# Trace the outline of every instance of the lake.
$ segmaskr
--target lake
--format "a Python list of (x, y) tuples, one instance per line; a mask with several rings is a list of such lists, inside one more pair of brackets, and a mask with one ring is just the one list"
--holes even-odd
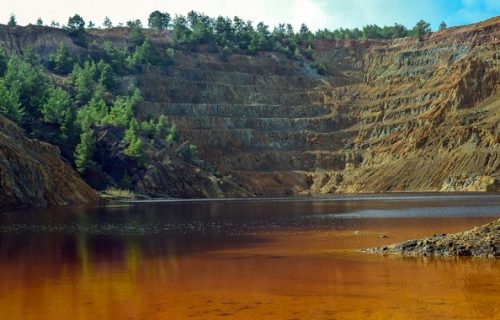
[(454, 258), (417, 258), (365, 254), (361, 249), (439, 233), (457, 232), (500, 218), (500, 194), (379, 194), (374, 195), (344, 195), (324, 197), (131, 202), (102, 206), (83, 206), (20, 210), (0, 214), (0, 319), (322, 319), (492, 319), (500, 317), (500, 259)]

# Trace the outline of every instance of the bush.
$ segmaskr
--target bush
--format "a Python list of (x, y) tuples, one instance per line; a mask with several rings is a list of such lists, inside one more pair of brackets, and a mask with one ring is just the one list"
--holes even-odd
[(323, 75), (323, 76), (327, 74), (327, 69), (325, 65), (321, 63), (317, 62), (314, 66), (316, 69), (318, 73), (318, 74)]
[(167, 48), (165, 52), (165, 65), (172, 65), (173, 63), (174, 56), (175, 54), (175, 50), (172, 48)]
[(178, 140), (176, 125), (174, 124), (172, 124), (168, 130), (166, 136), (166, 141), (170, 143), (171, 143)]

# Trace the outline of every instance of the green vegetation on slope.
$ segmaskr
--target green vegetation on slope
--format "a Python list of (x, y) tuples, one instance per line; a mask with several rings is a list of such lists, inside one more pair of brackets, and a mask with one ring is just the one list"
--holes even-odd
[[(21, 127), (32, 137), (52, 143), (60, 147), (63, 156), (74, 164), (77, 170), (84, 175), (89, 170), (97, 169), (100, 164), (94, 158), (96, 147), (95, 129), (100, 126), (110, 126), (123, 131), (124, 155), (141, 166), (144, 152), (142, 139), (172, 141), (176, 138), (175, 127), (164, 117), (160, 117), (157, 121), (150, 119), (140, 123), (135, 114), (135, 110), (142, 101), (141, 92), (134, 86), (119, 84), (118, 77), (138, 74), (146, 64), (158, 64), (167, 65), (171, 63), (173, 51), (166, 51), (161, 55), (153, 50), (147, 39), (137, 36), (133, 47), (120, 50), (114, 48), (110, 42), (104, 42), (101, 54), (94, 57), (88, 56), (83, 58), (71, 55), (67, 47), (63, 43), (44, 61), (31, 46), (24, 48), (22, 55), (7, 55), (5, 50), (0, 47), (0, 113), (17, 123)], [(69, 19), (66, 29), (77, 45), (87, 45), (85, 23), (80, 16), (76, 15)], [(137, 33), (142, 33), (142, 29), (138, 26)], [(16, 21), (13, 15), (11, 20)]]

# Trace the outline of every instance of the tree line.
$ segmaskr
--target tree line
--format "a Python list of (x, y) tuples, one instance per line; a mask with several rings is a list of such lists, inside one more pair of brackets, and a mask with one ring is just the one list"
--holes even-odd
[[(313, 32), (303, 23), (297, 31), (291, 24), (280, 23), (272, 29), (261, 21), (255, 27), (252, 21), (242, 19), (236, 16), (232, 18), (221, 16), (214, 18), (192, 10), (186, 15), (176, 15), (172, 17), (169, 13), (156, 10), (148, 16), (148, 27), (159, 32), (169, 30), (172, 34), (175, 45), (193, 45), (207, 43), (214, 43), (222, 47), (226, 47), (230, 50), (238, 49), (251, 53), (262, 50), (289, 51), (293, 53), (298, 45), (316, 40), (332, 39), (389, 39), (405, 37), (420, 37), (431, 32), (430, 24), (423, 20), (418, 21), (414, 27), (410, 29), (398, 22), (391, 26), (379, 26), (375, 24), (367, 25), (361, 28), (340, 28), (332, 30), (326, 28)], [(70, 18), (64, 28), (77, 37), (84, 34), (85, 29), (91, 29), (96, 27), (95, 23), (90, 20), (87, 24), (82, 17), (77, 14)], [(115, 25), (130, 28), (134, 38), (139, 36), (143, 27), (141, 20), (137, 19)], [(105, 28), (111, 28), (115, 26), (107, 16), (101, 25)], [(11, 15), (8, 26), (16, 26), (15, 15)], [(441, 22), (439, 30), (447, 29), (446, 22)], [(59, 23), (52, 21), (50, 25), (54, 27), (60, 27)], [(35, 24), (44, 25), (40, 17)]]

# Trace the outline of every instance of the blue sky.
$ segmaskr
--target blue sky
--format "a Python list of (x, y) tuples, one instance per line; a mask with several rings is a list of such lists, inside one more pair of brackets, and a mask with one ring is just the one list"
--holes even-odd
[(222, 15), (231, 17), (237, 15), (242, 18), (256, 22), (263, 21), (272, 26), (280, 22), (291, 23), (296, 27), (305, 22), (313, 31), (319, 28), (360, 27), (367, 24), (392, 25), (396, 22), (412, 27), (418, 20), (423, 19), (430, 22), (433, 29), (436, 29), (440, 22), (444, 21), (450, 26), (469, 24), (500, 15), (500, 0), (324, 0), (253, 0), (249, 1), (231, 0), (90, 0), (0, 0), (0, 23), (6, 23), (11, 12), (15, 14), (19, 24), (34, 23), (39, 16), (47, 23), (54, 20), (64, 24), (71, 15), (78, 13), (87, 21), (91, 20), (100, 25), (106, 15), (115, 23), (140, 18), (146, 25), (148, 14), (154, 10), (166, 11), (173, 15), (187, 13), (190, 9), (203, 12), (211, 16)]

